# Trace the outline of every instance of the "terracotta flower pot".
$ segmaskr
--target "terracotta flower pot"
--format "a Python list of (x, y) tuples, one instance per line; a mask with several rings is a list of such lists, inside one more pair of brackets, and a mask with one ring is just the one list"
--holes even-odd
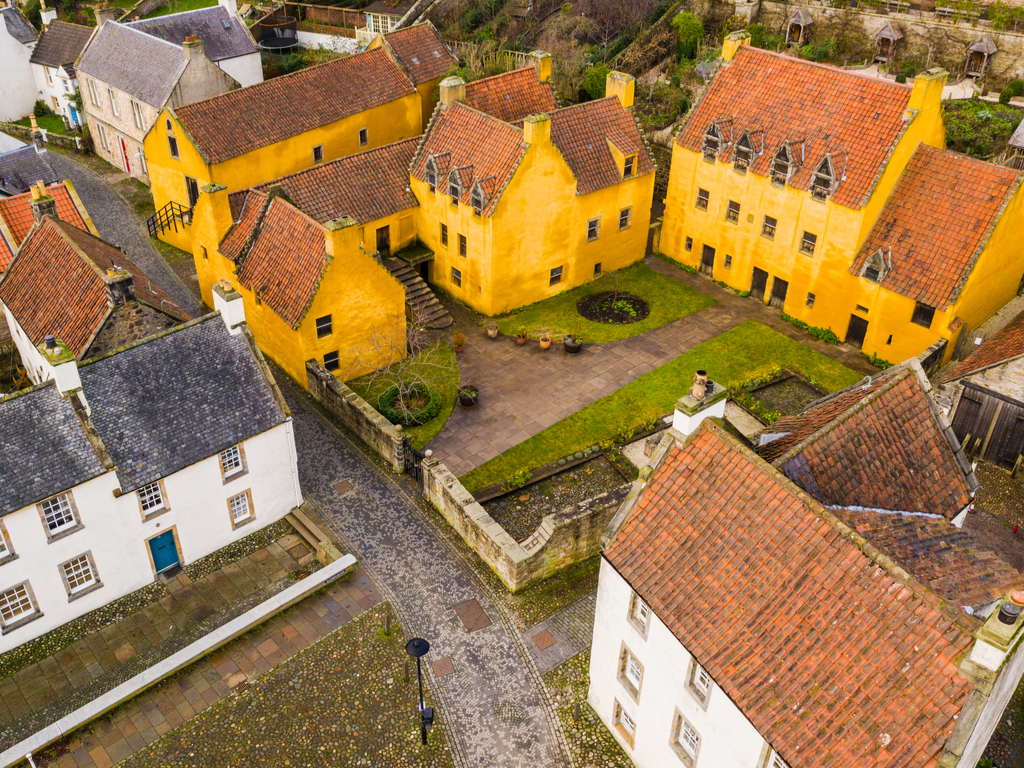
[(486, 326), (486, 330), (488, 337), (493, 339), (497, 337), (498, 333), (498, 326), (494, 324), (489, 324), (491, 325)]
[(523, 345), (526, 343), (527, 339), (524, 337), (518, 337), (517, 336), (516, 341), (518, 345)]
[(551, 344), (551, 339), (547, 337), (542, 337), (539, 341), (540, 349), (545, 350), (549, 348)]
[(458, 345), (453, 347), (455, 353), (457, 353), (457, 354), (461, 352), (463, 348), (463, 345)]

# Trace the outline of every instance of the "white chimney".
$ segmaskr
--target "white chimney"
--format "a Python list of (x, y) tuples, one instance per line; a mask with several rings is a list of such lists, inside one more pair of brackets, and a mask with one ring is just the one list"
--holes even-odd
[(48, 377), (44, 372), (43, 380), (52, 378), (61, 394), (66, 395), (77, 392), (88, 413), (88, 406), (85, 399), (75, 357), (67, 346), (52, 335), (47, 335), (43, 344), (38, 347), (45, 365), (50, 369)]
[(233, 288), (228, 280), (222, 279), (213, 288), (213, 295), (214, 309), (221, 314), (223, 320), (232, 335), (241, 335), (241, 329), (237, 327), (245, 322), (245, 315), (244, 306), (241, 294)]
[(230, 15), (234, 16), (237, 12), (237, 0), (219, 0), (219, 4), (227, 10)]
[(57, 13), (55, 9), (48, 9), (45, 4), (45, 0), (41, 0), (40, 14), (41, 18), (41, 23), (44, 28), (49, 26), (57, 17)]
[(692, 390), (676, 403), (672, 427), (684, 436), (693, 433), (705, 418), (723, 418), (727, 399), (727, 391), (723, 386), (708, 379), (706, 372), (702, 370), (695, 373)]

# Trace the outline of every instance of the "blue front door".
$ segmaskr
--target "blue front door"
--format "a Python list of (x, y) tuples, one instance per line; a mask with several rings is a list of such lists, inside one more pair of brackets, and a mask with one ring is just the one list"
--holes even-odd
[(158, 574), (180, 564), (173, 530), (169, 530), (149, 540), (149, 544), (155, 569)]

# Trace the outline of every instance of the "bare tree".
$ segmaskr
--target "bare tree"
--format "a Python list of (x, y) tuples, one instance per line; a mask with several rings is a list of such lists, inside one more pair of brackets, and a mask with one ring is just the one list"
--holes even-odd
[(538, 40), (538, 47), (552, 54), (552, 82), (559, 96), (566, 100), (574, 102), (578, 100), (578, 95), (588, 64), (587, 54), (580, 42), (595, 32), (596, 26), (593, 21), (585, 17), (560, 14), (547, 23), (545, 30)]
[(650, 12), (654, 5), (654, 0), (581, 0), (576, 5), (583, 16), (593, 21), (595, 26), (591, 37), (592, 41), (600, 45), (608, 45), (640, 23), (644, 16)]

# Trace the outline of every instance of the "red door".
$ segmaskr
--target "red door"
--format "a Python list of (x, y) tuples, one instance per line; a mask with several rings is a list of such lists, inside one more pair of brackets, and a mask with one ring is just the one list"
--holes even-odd
[(128, 152), (126, 144), (123, 138), (119, 138), (121, 148), (123, 157), (124, 168), (127, 173), (130, 173), (130, 166), (128, 157)]

